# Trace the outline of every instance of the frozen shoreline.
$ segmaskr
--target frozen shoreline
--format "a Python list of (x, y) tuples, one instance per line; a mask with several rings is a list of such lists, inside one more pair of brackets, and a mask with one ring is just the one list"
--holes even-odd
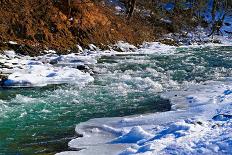
[[(78, 138), (69, 142), (69, 147), (74, 148), (86, 148), (78, 152), (66, 152), (58, 154), (90, 154), (93, 152), (104, 154), (156, 154), (167, 154), (171, 153), (190, 154), (196, 154), (200, 153), (207, 154), (215, 154), (220, 153), (227, 154), (231, 152), (232, 142), (231, 134), (232, 128), (232, 89), (231, 80), (224, 82), (211, 82), (205, 85), (194, 86), (184, 91), (177, 91), (162, 95), (170, 99), (173, 105), (181, 103), (187, 107), (181, 110), (174, 110), (167, 112), (159, 113), (137, 116), (117, 118), (105, 118), (93, 119), (86, 122), (78, 124), (76, 127), (76, 133), (83, 134), (83, 138)], [(112, 149), (119, 145), (125, 146), (117, 149)], [(104, 153), (100, 151), (104, 149)], [(107, 144), (107, 150), (105, 147)]]
[[(113, 118), (96, 118), (83, 123), (78, 124), (76, 127), (76, 132), (84, 136), (81, 138), (74, 139), (68, 143), (70, 148), (74, 148), (83, 149), (80, 151), (70, 151), (58, 153), (59, 155), (74, 154), (88, 155), (94, 153), (103, 154), (119, 154), (123, 155), (134, 154), (168, 154), (172, 153), (181, 154), (219, 154), (217, 153), (228, 154), (231, 152), (232, 142), (231, 136), (232, 126), (232, 93), (231, 77), (222, 81), (210, 81), (199, 84), (188, 85), (188, 87), (182, 91), (174, 91), (162, 93), (162, 97), (170, 100), (172, 105), (172, 110), (173, 111), (136, 116)], [(174, 51), (176, 47), (160, 48), (155, 43), (152, 47), (148, 44), (146, 48), (140, 50), (147, 54), (149, 54), (150, 49), (160, 49), (160, 54), (167, 54)], [(220, 46), (231, 46), (228, 44), (220, 45), (216, 44), (208, 44), (207, 47)], [(198, 45), (191, 45), (192, 48), (199, 47)], [(165, 49), (169, 49), (168, 53)]]
[[(66, 55), (58, 55), (53, 51), (46, 51), (48, 54), (36, 57), (18, 55), (13, 51), (4, 51), (3, 54), (0, 54), (0, 64), (2, 65), (0, 69), (1, 79), (2, 77), (1, 86), (4, 87), (41, 87), (54, 84), (77, 84), (83, 86), (88, 83), (94, 81), (94, 78), (91, 76), (92, 72), (89, 66), (92, 66), (97, 63), (97, 59), (103, 56), (119, 55), (136, 54), (149, 54), (151, 49), (156, 49), (157, 52), (165, 52), (167, 53), (171, 51), (176, 47), (161, 44), (156, 42), (152, 43), (145, 43), (141, 47), (143, 50), (138, 49), (134, 46), (123, 42), (119, 42), (113, 46), (111, 50), (107, 50), (103, 51), (99, 49), (93, 45), (91, 45), (89, 50), (85, 49), (79, 54), (74, 53)], [(114, 48), (116, 49), (122, 52), (117, 52)]]
[[(117, 55), (138, 54), (149, 54), (154, 53), (160, 54), (167, 55), (175, 53), (176, 46), (171, 46), (162, 44), (157, 42), (145, 43), (138, 48), (134, 46), (124, 42), (119, 42), (112, 46), (110, 50), (106, 50), (104, 51), (99, 49), (93, 45), (89, 45), (90, 49), (89, 50), (85, 49), (84, 51), (81, 47), (79, 47), (82, 52), (81, 54), (56, 55), (55, 51), (44, 51), (48, 54), (36, 57), (18, 55), (13, 51), (4, 51), (3, 54), (0, 54), (0, 64), (2, 65), (0, 69), (1, 76), (5, 77), (1, 82), (1, 87), (27, 87), (44, 86), (54, 84), (61, 84), (68, 83), (73, 84), (80, 83), (80, 85), (84, 85), (94, 80), (90, 74), (89, 65), (93, 65), (97, 63), (97, 59), (103, 56)], [(225, 46), (230, 46), (231, 44), (230, 40), (220, 37), (216, 38), (221, 41), (222, 44), (208, 43), (202, 45), (194, 44), (188, 46), (184, 45), (179, 47), (202, 47)], [(196, 36), (191, 36), (194, 38)]]

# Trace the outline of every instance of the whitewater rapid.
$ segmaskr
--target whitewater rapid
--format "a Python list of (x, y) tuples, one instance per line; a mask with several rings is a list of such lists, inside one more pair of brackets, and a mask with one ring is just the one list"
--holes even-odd
[[(96, 153), (104, 155), (113, 154), (127, 155), (132, 154), (230, 154), (232, 151), (232, 102), (232, 79), (225, 75), (231, 75), (229, 66), (216, 71), (216, 73), (206, 74), (209, 79), (198, 83), (184, 81), (185, 84), (180, 85), (169, 79), (171, 91), (167, 91), (169, 87), (164, 84), (159, 82), (149, 89), (144, 89), (147, 91), (161, 92), (161, 97), (169, 100), (172, 106), (172, 110), (167, 112), (157, 113), (135, 116), (111, 118), (100, 118), (94, 119), (78, 124), (75, 129), (76, 133), (83, 135), (83, 137), (71, 140), (68, 144), (70, 148), (82, 149), (79, 151), (71, 151), (59, 153), (59, 155), (76, 154), (86, 155)], [(206, 68), (203, 64), (207, 64), (204, 60), (191, 56), (191, 51), (185, 51), (177, 53), (178, 49), (156, 46), (149, 46), (145, 49), (139, 49), (145, 53), (155, 49), (160, 50), (159, 54), (163, 56), (167, 54), (179, 57), (188, 55), (187, 59), (183, 59), (181, 62), (187, 66), (191, 65), (195, 66), (197, 64), (196, 73), (204, 72)], [(192, 46), (193, 51), (202, 48), (214, 49), (217, 46)], [(219, 64), (225, 61), (231, 61), (232, 54), (227, 50), (227, 55)], [(123, 81), (129, 80), (130, 81), (135, 80), (134, 78), (126, 77), (122, 76)], [(136, 60), (136, 63), (150, 63), (143, 60)], [(180, 75), (185, 76), (186, 70), (181, 70)], [(153, 70), (153, 76), (155, 72), (159, 78), (159, 72)], [(148, 72), (153, 69), (146, 68)], [(195, 76), (196, 80), (199, 78)], [(147, 81), (146, 78), (142, 80)], [(143, 86), (144, 84), (139, 83)]]
[[(17, 130), (25, 130), (24, 123), (28, 123), (28, 127), (37, 129), (29, 132), (31, 137), (39, 138), (39, 131), (50, 132), (49, 138), (57, 135), (52, 133), (54, 128), (57, 134), (60, 128), (63, 133), (66, 128), (65, 123), (71, 124), (77, 119), (76, 133), (83, 134), (82, 138), (74, 138), (67, 144), (71, 150), (60, 154), (145, 154), (168, 154), (173, 153), (208, 154), (229, 153), (231, 146), (231, 92), (232, 88), (231, 83), (232, 72), (231, 45), (209, 44), (177, 47), (164, 45), (159, 43), (144, 43), (140, 48), (120, 42), (111, 49), (104, 51), (95, 48), (84, 51), (80, 54), (58, 55), (53, 52), (49, 52), (43, 56), (33, 57), (18, 55), (11, 51), (5, 51), (0, 57), (0, 61), (3, 65), (1, 69), (2, 74), (8, 75), (8, 79), (3, 80), (2, 87), (39, 87), (39, 89), (13, 91), (9, 89), (3, 90), (8, 95), (0, 99), (0, 115), (3, 116), (0, 123), (4, 125), (11, 124), (15, 121)], [(124, 116), (131, 114), (140, 114), (133, 116), (110, 118), (96, 118), (108, 116)], [(8, 139), (10, 133), (6, 132), (7, 141), (11, 140), (13, 135)], [(39, 142), (26, 145), (39, 146)], [(40, 138), (43, 143), (47, 143), (47, 139)], [(42, 86), (52, 86), (43, 90)], [(83, 123), (87, 118), (95, 118)], [(141, 114), (148, 111), (151, 114)], [(19, 135), (23, 132), (17, 131)]]

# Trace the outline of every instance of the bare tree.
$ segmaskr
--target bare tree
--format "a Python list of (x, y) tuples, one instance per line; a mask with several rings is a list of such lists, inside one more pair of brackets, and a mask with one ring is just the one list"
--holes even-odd
[(126, 12), (128, 16), (128, 19), (130, 19), (133, 15), (136, 4), (136, 0), (128, 0), (127, 5), (126, 3), (127, 11), (128, 12)]
[[(231, 2), (227, 0), (226, 0), (219, 2), (218, 0), (214, 0), (213, 3), (213, 7), (211, 12), (212, 16), (212, 30), (210, 34), (207, 36), (213, 36), (214, 33), (223, 35), (222, 30), (221, 32), (221, 27), (223, 26), (225, 19), (225, 18), (231, 10), (230, 8), (231, 6)], [(222, 15), (223, 13), (222, 17), (219, 17), (219, 19), (216, 19), (216, 12), (219, 11), (220, 8), (221, 10)]]
[(72, 10), (71, 7), (71, 0), (68, 0), (68, 4), (69, 10), (68, 18), (70, 18)]

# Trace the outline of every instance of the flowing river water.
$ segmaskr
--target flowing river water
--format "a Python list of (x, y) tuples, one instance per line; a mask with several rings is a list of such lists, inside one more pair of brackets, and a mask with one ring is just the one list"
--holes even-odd
[(69, 150), (67, 143), (72, 139), (78, 136), (74, 130), (76, 124), (86, 121), (92, 118), (105, 117), (112, 117), (134, 115), (148, 113), (161, 112), (171, 110), (171, 106), (169, 100), (160, 98), (160, 93), (168, 91), (185, 89), (190, 84), (198, 83), (211, 80), (222, 80), (227, 77), (232, 77), (232, 46), (200, 46), (198, 47), (180, 47), (170, 52), (159, 53), (154, 50), (150, 54), (142, 53), (121, 54), (112, 56), (104, 56), (98, 59), (98, 63), (92, 66), (95, 73), (94, 76), (95, 81), (83, 87), (76, 85), (58, 85), (39, 88), (24, 88), (0, 89), (0, 154), (52, 154), (63, 151)]

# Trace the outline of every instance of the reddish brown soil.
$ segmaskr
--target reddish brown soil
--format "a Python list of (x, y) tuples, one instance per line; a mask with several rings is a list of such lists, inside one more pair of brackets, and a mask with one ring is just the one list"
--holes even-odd
[[(71, 6), (68, 4), (68, 0), (0, 0), (0, 49), (12, 48), (23, 54), (37, 55), (43, 49), (54, 49), (63, 53), (70, 51), (70, 50), (75, 51), (77, 44), (84, 46), (86, 46), (91, 43), (101, 46), (110, 44), (120, 40), (126, 41), (131, 43), (138, 44), (145, 40), (148, 41), (154, 39), (154, 31), (147, 25), (143, 21), (139, 20), (134, 25), (132, 20), (129, 24), (123, 17), (115, 15), (114, 11), (107, 7), (94, 3), (90, 0), (72, 0)], [(9, 40), (18, 42), (21, 45), (12, 45), (8, 44)]]

